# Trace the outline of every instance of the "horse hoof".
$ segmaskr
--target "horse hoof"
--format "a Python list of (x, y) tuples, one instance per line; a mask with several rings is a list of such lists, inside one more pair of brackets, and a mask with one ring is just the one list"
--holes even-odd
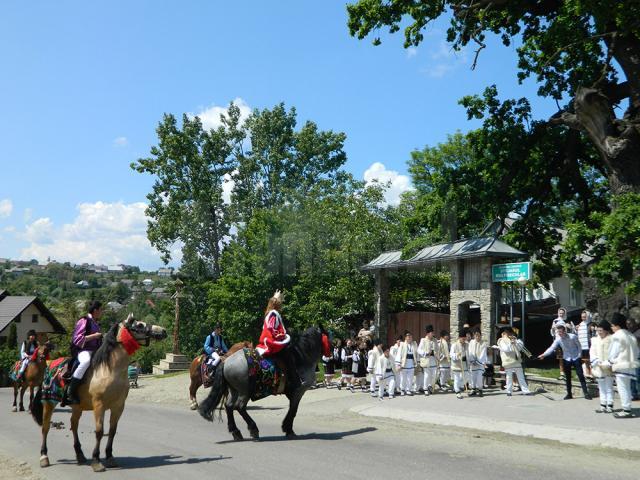
[(87, 460), (83, 453), (78, 455), (76, 455), (77, 464), (80, 465), (85, 465), (87, 462)]
[(50, 466), (50, 462), (49, 461), (48, 456), (44, 455), (40, 457), (40, 466), (41, 468), (45, 468)]
[(25, 410), (24, 406), (20, 406), (19, 410), (20, 412), (24, 412)]
[(297, 434), (293, 431), (291, 431), (286, 433), (286, 437), (290, 439), (297, 438)]
[(251, 438), (255, 440), (259, 440), (259, 431), (257, 430), (250, 430), (250, 434)]
[(91, 465), (92, 468), (94, 472), (98, 473), (103, 472), (107, 469), (105, 467), (101, 462), (97, 461), (99, 462), (93, 462)]
[(240, 431), (237, 430), (232, 432), (233, 439), (236, 441), (241, 441), (244, 439)]
[(120, 468), (120, 466), (114, 458), (115, 457), (110, 457), (105, 460), (104, 465), (107, 468)]
[(192, 402), (190, 406), (190, 409), (193, 410), (197, 410), (198, 408), (198, 403), (196, 402)]
[(14, 406), (11, 411), (13, 412), (17, 412), (18, 410), (16, 406)]

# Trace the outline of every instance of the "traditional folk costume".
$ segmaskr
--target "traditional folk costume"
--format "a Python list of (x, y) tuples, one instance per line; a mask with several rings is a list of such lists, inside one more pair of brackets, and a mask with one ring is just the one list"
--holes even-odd
[(352, 362), (352, 370), (354, 379), (361, 383), (362, 387), (364, 391), (364, 386), (362, 383), (363, 380), (366, 381), (367, 369), (367, 357), (366, 350), (362, 349), (357, 349), (353, 351)]
[(458, 340), (452, 344), (450, 351), (451, 368), (454, 384), (454, 390), (458, 398), (462, 398), (462, 390), (464, 389), (464, 385), (468, 382), (468, 371), (469, 373), (468, 362), (469, 358), (468, 351), (468, 346), (466, 343), (462, 343)]
[(263, 322), (263, 329), (258, 344), (255, 348), (261, 356), (272, 356), (283, 350), (290, 342), (290, 337), (286, 332), (280, 313), (276, 310), (271, 310), (266, 315)]
[(439, 376), (440, 386), (443, 389), (447, 389), (449, 388), (448, 384), (451, 379), (451, 367), (450, 350), (449, 343), (443, 338), (438, 339), (439, 365), (440, 372)]
[(631, 409), (632, 396), (631, 391), (631, 380), (635, 378), (636, 369), (640, 366), (640, 361), (637, 360), (639, 355), (639, 348), (637, 340), (634, 335), (624, 328), (626, 318), (620, 314), (614, 314), (611, 323), (619, 328), (614, 333), (612, 337), (610, 349), (608, 356), (611, 367), (616, 379), (616, 383), (623, 411), (613, 415), (618, 418), (629, 418), (633, 416)]
[(474, 338), (468, 344), (470, 376), (470, 386), (472, 390), (471, 395), (479, 394), (481, 397), (483, 386), (483, 374), (488, 361), (487, 354), (488, 343), (481, 339), (479, 341)]
[(597, 336), (591, 339), (590, 358), (592, 373), (596, 378), (599, 390), (600, 403), (601, 407), (595, 412), (602, 413), (613, 413), (613, 383), (614, 377), (608, 357), (612, 339), (612, 335), (608, 335), (603, 338)]
[(502, 336), (497, 342), (500, 352), (501, 362), (505, 371), (507, 396), (511, 396), (513, 389), (513, 374), (516, 374), (521, 391), (525, 395), (530, 394), (522, 366), (522, 356), (520, 350), (524, 345), (520, 339), (513, 341), (508, 337)]
[(376, 363), (374, 372), (378, 386), (378, 396), (380, 400), (383, 400), (385, 388), (387, 388), (388, 395), (390, 399), (394, 398), (395, 390), (395, 362), (391, 355), (387, 356), (380, 354)]
[(368, 352), (367, 359), (367, 371), (370, 375), (370, 392), (372, 396), (376, 396), (376, 388), (377, 378), (375, 372), (378, 361), (382, 353), (378, 347), (374, 345), (374, 347)]
[(341, 381), (343, 380), (352, 388), (351, 384), (353, 377), (352, 365), (353, 355), (353, 347), (348, 345), (341, 349), (341, 353), (340, 355), (342, 366), (341, 377)]
[(413, 395), (414, 391), (413, 384), (414, 374), (418, 353), (418, 348), (415, 340), (409, 343), (405, 341), (400, 344), (395, 361), (401, 369), (400, 376), (400, 387), (401, 395)]
[(400, 348), (401, 342), (400, 343), (396, 343), (390, 347), (390, 354), (389, 356), (394, 363), (394, 367), (395, 387), (398, 391), (400, 384), (400, 363), (396, 359)]
[(431, 336), (431, 337), (426, 336), (422, 338), (418, 347), (418, 353), (420, 360), (420, 366), (423, 373), (423, 380), (422, 387), (424, 390), (424, 394), (428, 396), (433, 392), (436, 381), (438, 357), (439, 353), (439, 345), (437, 340)]
[[(21, 379), (32, 357), (39, 346), (37, 340), (30, 341), (27, 339), (22, 343), (20, 351), (20, 357), (21, 363), (17, 377), (17, 380)], [(33, 330), (29, 330), (27, 337), (36, 336), (36, 332)]]
[(335, 373), (335, 363), (334, 359), (333, 352), (331, 352), (330, 356), (322, 356), (322, 360), (324, 372), (324, 381), (326, 388), (331, 384), (333, 377)]

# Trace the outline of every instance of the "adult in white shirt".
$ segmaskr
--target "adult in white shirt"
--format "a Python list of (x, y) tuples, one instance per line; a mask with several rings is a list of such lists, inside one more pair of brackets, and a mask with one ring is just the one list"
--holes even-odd
[(375, 372), (376, 367), (379, 359), (382, 354), (382, 349), (383, 343), (379, 340), (375, 340), (373, 348), (369, 352), (367, 356), (367, 371), (370, 376), (370, 392), (371, 396), (376, 396), (377, 388), (376, 389), (377, 378)]
[(462, 392), (468, 380), (469, 367), (468, 360), (468, 346), (466, 341), (467, 333), (464, 329), (460, 330), (458, 340), (452, 344), (450, 351), (451, 369), (454, 386), (454, 390), (458, 399), (463, 399)]
[(483, 395), (483, 374), (488, 361), (487, 354), (488, 343), (482, 339), (481, 331), (478, 327), (473, 330), (473, 338), (469, 341), (469, 345), (468, 349), (469, 353), (470, 385), (471, 391), (468, 396)]
[(511, 396), (513, 389), (513, 375), (515, 374), (518, 380), (522, 394), (526, 395), (530, 394), (522, 366), (522, 356), (521, 351), (523, 344), (521, 340), (516, 339), (514, 331), (509, 326), (501, 330), (501, 337), (498, 341), (496, 346), (491, 347), (500, 351), (501, 362), (505, 371), (506, 379), (506, 386), (507, 396)]
[(427, 396), (433, 393), (436, 380), (438, 347), (438, 343), (434, 337), (434, 329), (432, 325), (427, 325), (425, 329), (426, 333), (424, 337), (420, 341), (418, 348), (419, 361), (422, 372), (422, 387), (426, 396)]

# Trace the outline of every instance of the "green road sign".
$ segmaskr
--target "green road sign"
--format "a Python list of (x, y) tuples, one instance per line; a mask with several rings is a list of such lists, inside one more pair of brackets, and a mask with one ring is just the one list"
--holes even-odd
[(492, 282), (513, 282), (521, 280), (530, 280), (532, 273), (532, 266), (531, 262), (521, 262), (517, 263), (497, 264), (492, 266)]

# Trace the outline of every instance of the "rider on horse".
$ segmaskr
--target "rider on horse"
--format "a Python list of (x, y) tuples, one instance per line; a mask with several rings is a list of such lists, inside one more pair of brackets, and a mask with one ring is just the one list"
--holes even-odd
[(220, 324), (216, 324), (212, 333), (208, 335), (205, 341), (203, 350), (208, 356), (207, 363), (209, 372), (212, 372), (221, 361), (221, 356), (227, 353), (228, 349), (221, 335), (221, 330), (222, 328)]
[(258, 353), (264, 357), (272, 357), (283, 361), (285, 368), (285, 374), (287, 378), (288, 388), (290, 392), (295, 391), (301, 384), (300, 378), (296, 370), (292, 352), (290, 346), (290, 337), (286, 332), (280, 312), (284, 300), (283, 295), (278, 289), (269, 300), (263, 322), (263, 329), (258, 344), (255, 348)]
[(36, 331), (32, 329), (27, 332), (27, 339), (22, 343), (20, 353), (20, 359), (21, 363), (20, 368), (16, 377), (16, 380), (20, 380), (26, 369), (30, 360), (34, 353), (37, 349), (39, 345), (36, 339)]
[(102, 314), (102, 304), (98, 301), (93, 301), (90, 306), (88, 314), (78, 320), (75, 326), (72, 338), (71, 347), (71, 351), (74, 358), (77, 358), (78, 365), (73, 374), (67, 391), (66, 404), (76, 404), (80, 402), (77, 394), (78, 387), (82, 382), (83, 377), (90, 365), (92, 355), (99, 347), (101, 343), (103, 334), (100, 331), (100, 327), (98, 321)]

